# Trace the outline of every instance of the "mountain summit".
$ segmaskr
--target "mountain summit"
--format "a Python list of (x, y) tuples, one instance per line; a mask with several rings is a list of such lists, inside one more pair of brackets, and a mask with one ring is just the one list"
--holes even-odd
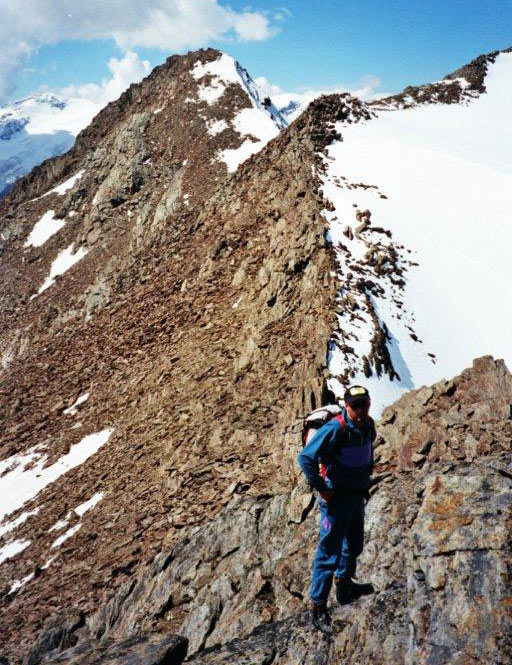
[[(510, 652), (507, 524), (511, 517), (510, 474), (512, 379), (504, 363), (483, 353), (504, 354), (509, 305), (496, 295), (508, 276), (510, 151), (504, 140), (512, 54), (505, 52), (481, 58), (476, 79), (460, 73), (426, 92), (368, 104), (347, 94), (319, 97), (289, 126), (269, 99), (263, 98), (247, 72), (228, 55), (210, 49), (173, 57), (101, 111), (66, 154), (46, 161), (17, 183), (0, 202), (1, 265), (0, 382), (0, 618), (3, 639), (0, 654), (9, 664), (130, 662), (147, 665), (189, 659), (198, 663), (255, 662), (451, 663), (460, 661), (489, 662)], [(300, 478), (296, 462), (303, 416), (356, 380), (368, 385), (379, 413), (375, 482), (367, 509), (368, 534), (360, 571), (373, 581), (378, 592), (335, 614), (335, 639), (322, 646), (306, 625), (304, 598), (315, 530), (315, 496)], [(454, 84), (460, 92), (443, 98), (437, 88)]]

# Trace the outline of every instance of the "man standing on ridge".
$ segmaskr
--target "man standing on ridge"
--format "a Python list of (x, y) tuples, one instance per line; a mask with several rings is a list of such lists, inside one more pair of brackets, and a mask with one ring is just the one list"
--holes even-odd
[[(361, 386), (352, 386), (344, 394), (345, 408), (341, 408), (341, 412), (318, 429), (299, 454), (298, 461), (307, 480), (320, 493), (320, 536), (312, 568), (310, 595), (312, 602), (312, 624), (327, 635), (332, 634), (331, 621), (327, 606), (328, 596), (334, 579), (337, 599), (340, 604), (345, 604), (362, 595), (373, 592), (372, 584), (357, 584), (352, 579), (355, 574), (357, 557), (362, 553), (364, 534), (364, 508), (373, 466), (373, 442), (376, 436), (374, 421), (369, 415), (370, 397), (367, 389)], [(321, 463), (323, 472), (318, 469)]]

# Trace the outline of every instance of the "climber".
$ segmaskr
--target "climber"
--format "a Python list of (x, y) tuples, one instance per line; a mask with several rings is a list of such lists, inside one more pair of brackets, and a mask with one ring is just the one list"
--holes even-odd
[[(317, 430), (298, 456), (298, 461), (307, 480), (320, 493), (320, 536), (313, 563), (310, 593), (312, 604), (312, 624), (327, 635), (332, 634), (331, 621), (327, 606), (328, 597), (334, 577), (337, 602), (343, 605), (374, 590), (372, 584), (358, 584), (352, 580), (355, 574), (357, 557), (361, 554), (363, 547), (365, 498), (367, 498), (373, 464), (373, 442), (376, 436), (374, 421), (369, 415), (370, 397), (368, 390), (361, 386), (351, 386), (344, 395), (345, 408)], [(318, 468), (322, 463), (322, 474)]]

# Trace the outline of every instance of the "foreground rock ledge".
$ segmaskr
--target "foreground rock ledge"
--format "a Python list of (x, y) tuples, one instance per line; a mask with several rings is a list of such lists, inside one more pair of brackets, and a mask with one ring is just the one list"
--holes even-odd
[[(359, 566), (359, 578), (373, 581), (378, 592), (343, 608), (334, 608), (335, 636), (329, 642), (310, 629), (304, 604), (317, 529), (313, 498), (304, 484), (289, 493), (261, 498), (237, 497), (209, 524), (192, 530), (173, 550), (159, 554), (143, 574), (128, 583), (77, 631), (78, 649), (86, 649), (97, 640), (120, 640), (167, 627), (189, 639), (189, 660), (199, 663), (349, 663), (472, 663), (501, 664), (510, 662), (512, 629), (510, 613), (511, 581), (512, 466), (510, 456), (512, 433), (512, 377), (503, 362), (484, 356), (456, 378), (408, 393), (386, 410), (378, 429), (376, 482), (367, 509), (366, 547)], [(95, 653), (90, 661), (56, 660), (57, 652), (48, 662), (111, 662), (109, 650)], [(159, 661), (137, 659), (123, 661), (140, 665)]]
[(74, 648), (69, 649), (55, 656), (44, 659), (43, 663), (74, 665), (99, 665), (107, 662), (114, 665), (178, 665), (185, 659), (187, 648), (186, 640), (178, 636), (148, 635), (141, 635), (122, 640), (86, 641)]

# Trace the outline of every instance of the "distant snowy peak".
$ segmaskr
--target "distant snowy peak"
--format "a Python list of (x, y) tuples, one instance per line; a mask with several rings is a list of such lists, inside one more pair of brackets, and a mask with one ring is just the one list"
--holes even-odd
[(82, 98), (67, 98), (48, 93), (30, 95), (23, 99), (14, 102), (4, 107), (0, 107), (0, 128), (13, 121), (18, 121), (27, 127), (28, 134), (54, 133), (60, 131), (65, 131), (75, 136), (83, 129), (100, 109), (101, 105)]
[(33, 94), (12, 103), (13, 108), (28, 108), (40, 106), (44, 106), (62, 110), (66, 107), (68, 102), (65, 98), (56, 95), (52, 93), (43, 93), (39, 94)]
[(308, 102), (305, 102), (297, 97), (294, 97), (290, 95), (279, 95), (275, 100), (276, 103), (282, 116), (290, 123), (300, 115), (306, 107)]
[(45, 94), (43, 95), (32, 95), (21, 100), (16, 101), (9, 105), (0, 109), (0, 140), (6, 141), (12, 139), (28, 125), (35, 114), (47, 113), (51, 109), (63, 110), (67, 104), (65, 100), (54, 95)]
[[(0, 138), (7, 140), (17, 132), (27, 125), (36, 117), (56, 115), (68, 106), (68, 101), (61, 97), (47, 93), (37, 95), (31, 95), (25, 98), (16, 101), (4, 107), (0, 107)], [(11, 127), (11, 131), (7, 130)]]
[(17, 179), (26, 174), (35, 166), (50, 157), (57, 156), (70, 149), (74, 143), (76, 135), (86, 127), (102, 106), (87, 100), (72, 98), (68, 99), (49, 93), (32, 95), (0, 108), (0, 195), (8, 190)]
[(490, 65), (494, 64), (500, 53), (510, 53), (512, 48), (501, 52), (497, 51), (479, 56), (468, 64), (446, 76), (442, 80), (418, 86), (408, 86), (399, 94), (377, 100), (371, 103), (376, 110), (390, 110), (408, 108), (420, 105), (431, 104), (455, 104), (468, 102), (477, 98), (486, 92), (486, 86), (485, 82)]
[(225, 53), (218, 52), (217, 59), (205, 62), (197, 62), (192, 71), (192, 75), (200, 84), (199, 97), (210, 104), (218, 102), (228, 85), (240, 85), (250, 99), (252, 106), (266, 113), (281, 130), (289, 124), (270, 99), (255, 82), (246, 70), (231, 56)]
[[(197, 61), (190, 72), (197, 83), (197, 95), (200, 101), (212, 108), (206, 120), (209, 134), (214, 136), (230, 130), (238, 133), (243, 142), (237, 147), (228, 147), (219, 151), (216, 157), (227, 165), (229, 172), (234, 172), (241, 163), (260, 150), (288, 124), (285, 118), (240, 64), (227, 54), (215, 51), (205, 54), (209, 57), (213, 55), (213, 59)], [(228, 95), (224, 95), (235, 85), (244, 92), (233, 104)], [(220, 108), (217, 116), (215, 108)]]

